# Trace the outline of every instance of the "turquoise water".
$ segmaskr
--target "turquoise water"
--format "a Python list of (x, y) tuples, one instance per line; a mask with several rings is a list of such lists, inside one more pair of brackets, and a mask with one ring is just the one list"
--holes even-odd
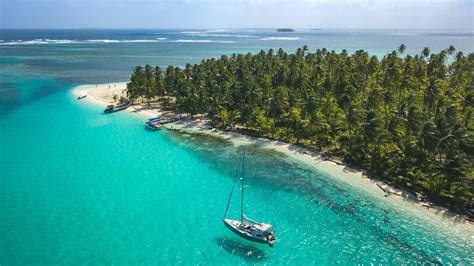
[[(70, 89), (88, 79), (91, 83), (121, 80), (128, 72), (125, 66), (159, 59), (162, 63), (194, 61), (208, 53), (232, 52), (236, 44), (209, 44), (166, 50), (166, 45), (126, 43), (117, 45), (81, 44), (62, 45), (48, 44), (34, 46), (12, 45), (0, 49), (0, 63), (9, 66), (0, 70), (0, 187), (0, 265), (40, 264), (222, 264), (343, 264), (370, 263), (399, 264), (403, 263), (470, 264), (474, 262), (473, 236), (466, 232), (454, 232), (458, 226), (440, 219), (427, 220), (404, 208), (358, 189), (283, 155), (258, 146), (246, 147), (248, 151), (245, 210), (249, 217), (274, 224), (279, 241), (273, 248), (241, 239), (231, 233), (221, 222), (238, 157), (242, 149), (226, 141), (203, 136), (182, 134), (167, 131), (153, 132), (143, 129), (143, 118), (128, 113), (102, 114), (101, 108), (72, 98)], [(239, 198), (234, 198), (229, 217), (238, 218)], [(245, 43), (243, 49), (259, 44)], [(153, 60), (146, 59), (146, 51)], [(148, 49), (139, 53), (140, 47)], [(126, 57), (136, 52), (136, 57)]]
[[(141, 118), (131, 114), (102, 115), (98, 107), (74, 100), (68, 92), (60, 92), (19, 110), (2, 121), (0, 208), (2, 215), (0, 230), (2, 236), (0, 254), (2, 265), (13, 265), (32, 263), (101, 263), (112, 264), (158, 263), (213, 264), (258, 263), (280, 264), (289, 263), (405, 263), (415, 262), (442, 263), (472, 262), (472, 245), (467, 240), (446, 234), (420, 219), (407, 215), (388, 204), (363, 193), (277, 153), (272, 153), (257, 147), (249, 147), (246, 211), (249, 216), (275, 224), (279, 240), (274, 248), (248, 242), (237, 237), (224, 227), (221, 221), (239, 151), (230, 143), (200, 136), (181, 135), (165, 131), (151, 132), (144, 129)], [(230, 217), (238, 217), (238, 198), (232, 202)]]

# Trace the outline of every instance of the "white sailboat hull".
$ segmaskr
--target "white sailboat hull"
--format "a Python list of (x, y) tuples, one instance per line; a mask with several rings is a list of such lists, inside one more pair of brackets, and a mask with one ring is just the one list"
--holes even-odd
[(259, 226), (247, 223), (241, 221), (228, 219), (224, 219), (224, 225), (232, 231), (238, 235), (248, 240), (255, 242), (262, 243), (266, 243), (272, 246), (276, 240), (274, 236), (271, 232), (265, 231), (260, 230)]

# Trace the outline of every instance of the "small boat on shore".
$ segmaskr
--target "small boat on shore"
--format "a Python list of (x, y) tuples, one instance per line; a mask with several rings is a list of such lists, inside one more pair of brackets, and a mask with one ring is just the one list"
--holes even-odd
[(151, 118), (146, 122), (145, 123), (146, 127), (150, 129), (151, 130), (158, 130), (162, 128), (162, 124), (160, 124), (160, 122), (162, 119), (161, 117), (157, 117), (155, 118)]
[(272, 247), (276, 241), (276, 238), (271, 224), (269, 224), (258, 222), (249, 218), (243, 213), (244, 191), (244, 169), (245, 151), (244, 151), (240, 162), (238, 167), (242, 166), (242, 174), (240, 179), (241, 183), (241, 211), (240, 215), (241, 217), (240, 221), (238, 220), (227, 219), (226, 216), (230, 203), (237, 178), (238, 174), (235, 174), (234, 181), (225, 212), (223, 221), (226, 227), (239, 236), (248, 240), (259, 243), (265, 243)]
[(87, 97), (87, 93), (86, 95), (78, 96), (77, 99), (79, 100)]
[(128, 101), (117, 105), (108, 105), (104, 111), (106, 113), (110, 113), (124, 110), (128, 108), (128, 107), (132, 105), (132, 101)]

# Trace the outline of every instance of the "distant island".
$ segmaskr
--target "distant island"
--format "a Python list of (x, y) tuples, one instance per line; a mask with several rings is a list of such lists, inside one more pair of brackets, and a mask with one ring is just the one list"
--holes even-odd
[(380, 179), (394, 186), (398, 186), (458, 212), (462, 212), (472, 218), (474, 177), (474, 103), (473, 78), (470, 71), (474, 66), (474, 54), (465, 55), (461, 52), (456, 53), (453, 46), (434, 54), (426, 47), (417, 55), (404, 55), (405, 45), (401, 45), (398, 49), (380, 59), (362, 50), (350, 54), (345, 50), (339, 53), (320, 48), (311, 54), (305, 45), (293, 54), (286, 53), (283, 49), (262, 51), (256, 54), (237, 54), (204, 60), (199, 64), (187, 64), (184, 69), (170, 65), (164, 71), (158, 66), (135, 67), (127, 87), (127, 94), (130, 99), (159, 100), (162, 109), (182, 114), (207, 116), (215, 127), (226, 130), (235, 129), (244, 130), (250, 134), (297, 144), (319, 151), (348, 165), (366, 170), (367, 174)]
[(277, 29), (277, 32), (294, 32), (294, 29), (288, 28), (281, 28)]

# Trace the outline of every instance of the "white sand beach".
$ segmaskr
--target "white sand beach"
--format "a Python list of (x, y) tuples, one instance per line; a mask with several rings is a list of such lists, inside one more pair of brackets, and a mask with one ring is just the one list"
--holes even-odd
[[(444, 208), (422, 201), (419, 196), (407, 191), (395, 188), (383, 182), (372, 179), (367, 176), (361, 171), (349, 167), (339, 162), (326, 159), (317, 152), (288, 143), (261, 138), (250, 137), (236, 132), (219, 130), (211, 127), (206, 120), (186, 118), (174, 123), (166, 124), (166, 128), (189, 133), (203, 133), (226, 139), (237, 145), (257, 143), (265, 148), (272, 149), (285, 154), (320, 171), (328, 174), (336, 179), (347, 183), (356, 189), (369, 193), (380, 200), (394, 205), (397, 209), (412, 213), (447, 230), (460, 234), (465, 234), (474, 240), (474, 225), (463, 216), (454, 214)], [(88, 95), (82, 100), (105, 107), (114, 102), (114, 95), (120, 96), (125, 95), (126, 83), (109, 83), (111, 84), (87, 85), (81, 85), (72, 90), (73, 97)], [(136, 104), (126, 110), (128, 112), (148, 118), (165, 115), (159, 108), (158, 103), (152, 103), (150, 107), (146, 104)], [(137, 102), (141, 102), (140, 98)]]

